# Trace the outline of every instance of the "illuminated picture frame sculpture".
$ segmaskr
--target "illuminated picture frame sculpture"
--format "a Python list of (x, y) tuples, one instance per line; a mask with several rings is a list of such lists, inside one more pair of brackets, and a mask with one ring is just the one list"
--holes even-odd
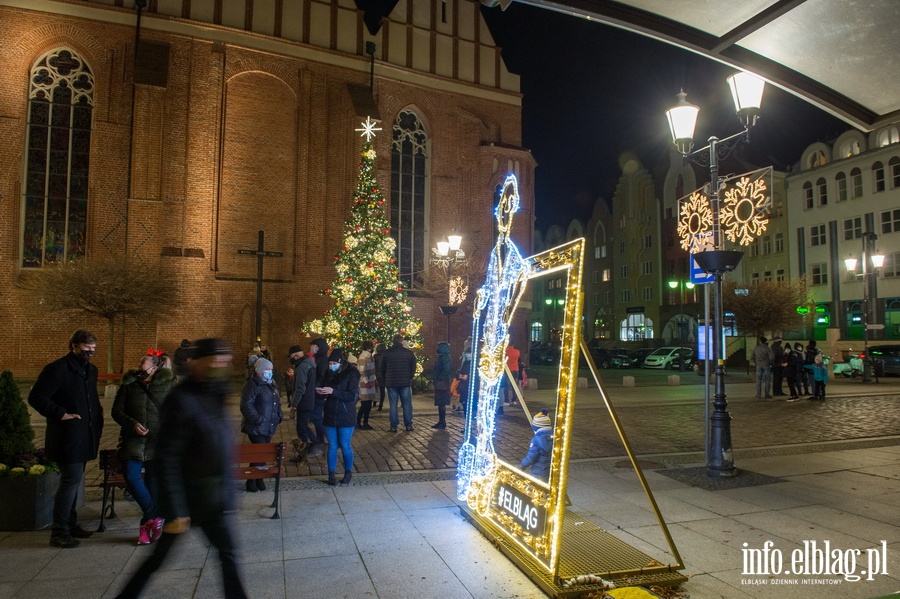
[[(473, 363), (469, 377), (473, 410), (467, 416), (458, 462), (457, 497), (466, 504), (460, 509), (480, 529), (499, 543), (501, 550), (551, 595), (563, 596), (569, 588), (580, 593), (603, 588), (605, 577), (627, 576), (633, 580), (675, 585), (687, 579), (675, 571), (684, 567), (602, 385), (597, 370), (581, 337), (584, 239), (578, 239), (525, 259), (510, 238), (513, 216), (520, 206), (516, 176), (510, 174), (504, 182), (496, 212), (498, 235), (489, 260), (484, 284), (477, 293), (473, 317)], [(561, 272), (567, 272), (559, 377), (549, 480), (541, 480), (497, 456), (493, 442), (502, 376), (511, 376), (505, 364), (511, 322), (530, 279)], [(677, 563), (664, 565), (602, 530), (566, 512), (567, 484), (579, 355), (584, 352), (613, 421), (662, 528)], [(572, 556), (580, 549), (566, 550), (568, 567), (560, 568), (564, 538), (583, 538), (584, 533), (594, 533), (593, 541), (603, 536), (601, 543), (581, 545), (588, 559), (575, 559), (577, 569), (605, 563), (601, 571), (572, 571)], [(524, 400), (516, 384), (510, 384), (527, 413)], [(595, 559), (604, 551), (615, 555), (615, 559)], [(577, 518), (578, 532), (572, 528)]]

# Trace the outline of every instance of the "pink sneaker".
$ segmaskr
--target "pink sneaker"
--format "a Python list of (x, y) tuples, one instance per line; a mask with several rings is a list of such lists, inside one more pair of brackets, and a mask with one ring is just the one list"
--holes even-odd
[(150, 543), (152, 543), (159, 539), (162, 533), (163, 523), (164, 525), (164, 519), (160, 517), (147, 521), (147, 527), (148, 525)]
[(138, 545), (144, 545), (152, 543), (151, 536), (152, 520), (150, 520), (140, 526), (139, 530)]

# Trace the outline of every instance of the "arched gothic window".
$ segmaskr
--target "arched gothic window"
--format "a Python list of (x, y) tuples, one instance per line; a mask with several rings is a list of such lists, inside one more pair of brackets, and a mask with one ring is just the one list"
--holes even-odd
[(27, 127), (22, 246), (22, 268), (35, 268), (84, 255), (86, 242), (89, 161), (94, 81), (92, 73), (81, 57), (68, 48), (58, 48), (47, 53), (36, 62), (30, 74)]
[(426, 189), (428, 165), (427, 146), (427, 136), (421, 121), (413, 111), (402, 110), (394, 123), (391, 159), (391, 234), (396, 242), (396, 257), (401, 281), (409, 288), (425, 265), (425, 237)]

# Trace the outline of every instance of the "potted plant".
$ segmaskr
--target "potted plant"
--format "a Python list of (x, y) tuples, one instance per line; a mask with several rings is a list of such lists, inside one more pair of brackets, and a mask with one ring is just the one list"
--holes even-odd
[(57, 464), (46, 459), (43, 449), (34, 449), (34, 432), (31, 426), (28, 410), (10, 371), (4, 371), (0, 376), (0, 530), (34, 530), (44, 528), (52, 522), (52, 515), (54, 496), (59, 483), (59, 473)]

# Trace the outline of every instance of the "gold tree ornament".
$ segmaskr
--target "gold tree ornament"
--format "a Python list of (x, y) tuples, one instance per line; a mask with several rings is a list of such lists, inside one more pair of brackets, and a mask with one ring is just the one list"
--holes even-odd
[(695, 191), (687, 198), (680, 201), (678, 226), (677, 231), (681, 239), (681, 246), (684, 250), (694, 252), (697, 248), (708, 244), (708, 237), (712, 234), (713, 222), (713, 214), (708, 197), (699, 191)]
[(742, 176), (736, 184), (725, 192), (723, 205), (721, 209), (720, 220), (723, 229), (728, 240), (743, 245), (749, 245), (767, 229), (768, 217), (772, 204), (771, 197), (767, 192), (767, 187), (765, 179), (761, 177), (753, 180), (746, 176)]

